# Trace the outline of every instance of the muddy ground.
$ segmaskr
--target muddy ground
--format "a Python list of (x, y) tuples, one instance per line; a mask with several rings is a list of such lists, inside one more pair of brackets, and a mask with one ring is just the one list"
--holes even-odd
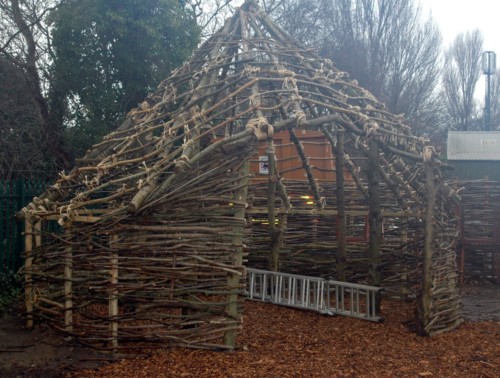
[[(21, 318), (12, 315), (0, 320), (0, 377), (60, 377), (78, 375), (94, 376), (99, 370), (97, 369), (113, 362), (110, 356), (85, 347), (69, 340), (65, 340), (56, 332), (45, 326), (39, 326), (32, 330), (25, 329)], [(486, 322), (490, 321), (499, 322), (497, 328), (495, 323), (494, 329), (499, 328), (495, 338), (498, 342), (498, 351), (500, 356), (500, 286), (495, 285), (469, 286), (464, 288), (464, 314), (467, 322)], [(350, 318), (345, 327), (352, 326), (360, 329), (365, 323)], [(383, 327), (396, 327), (406, 319), (394, 318)], [(276, 306), (259, 304), (258, 311), (266, 311), (265, 309)], [(308, 314), (302, 311), (297, 315), (305, 319), (309, 318)], [(485, 368), (491, 368), (492, 361), (482, 363)], [(385, 328), (383, 332), (392, 333), (395, 328)], [(99, 376), (108, 376), (104, 367)], [(489, 376), (478, 371), (478, 376)], [(294, 311), (290, 309), (281, 309), (278, 311)], [(257, 311), (253, 306), (250, 311)], [(209, 376), (217, 376), (216, 372)], [(318, 314), (311, 314), (313, 318)], [(287, 325), (284, 324), (286, 334)], [(488, 329), (492, 329), (490, 324)], [(427, 370), (422, 371), (427, 374)], [(354, 372), (352, 376), (357, 376)], [(191, 376), (188, 372), (187, 376)]]
[(63, 377), (66, 373), (77, 370), (96, 368), (109, 360), (109, 356), (100, 353), (73, 342), (66, 340), (58, 333), (46, 326), (37, 326), (32, 330), (26, 330), (22, 317), (10, 315), (0, 319), (0, 377), (4, 378), (17, 377), (38, 377), (42, 378)]
[(482, 285), (466, 286), (463, 290), (463, 311), (465, 319), (472, 321), (483, 321), (494, 320), (500, 322), (500, 286), (498, 285), (486, 284), (488, 285)]

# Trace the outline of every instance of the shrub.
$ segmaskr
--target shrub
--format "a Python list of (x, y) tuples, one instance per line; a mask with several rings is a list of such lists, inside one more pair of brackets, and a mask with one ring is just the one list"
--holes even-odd
[(6, 272), (0, 272), (0, 318), (10, 313), (14, 312), (18, 305), (20, 300), (22, 290), (22, 286), (21, 281), (18, 275), (11, 271)]

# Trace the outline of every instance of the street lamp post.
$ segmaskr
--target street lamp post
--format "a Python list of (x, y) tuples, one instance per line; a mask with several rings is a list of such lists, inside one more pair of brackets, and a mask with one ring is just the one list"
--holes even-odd
[(496, 67), (496, 56), (495, 52), (491, 51), (485, 51), (482, 55), (482, 66), (483, 72), (486, 76), (485, 104), (484, 129), (486, 131), (491, 131), (491, 82), (490, 77), (495, 73)]

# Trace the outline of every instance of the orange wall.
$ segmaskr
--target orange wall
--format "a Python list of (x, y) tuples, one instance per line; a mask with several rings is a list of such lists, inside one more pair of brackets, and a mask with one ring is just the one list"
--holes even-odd
[[(334, 170), (335, 164), (335, 160), (332, 153), (330, 144), (320, 132), (314, 131), (298, 130), (297, 136), (301, 142), (305, 153), (309, 158), (309, 164), (313, 166), (312, 171), (316, 179), (322, 181), (335, 181), (335, 174)], [(275, 146), (277, 161), (277, 166), (281, 177), (290, 180), (307, 180), (302, 164), (298, 155), (296, 147), (290, 139), (288, 132), (280, 132), (275, 134), (273, 138)], [(251, 160), (251, 170), (255, 175), (256, 178), (264, 178), (268, 175), (262, 172), (262, 165), (266, 163), (259, 162), (259, 158), (266, 158), (267, 141), (261, 141), (259, 147), (259, 152)]]

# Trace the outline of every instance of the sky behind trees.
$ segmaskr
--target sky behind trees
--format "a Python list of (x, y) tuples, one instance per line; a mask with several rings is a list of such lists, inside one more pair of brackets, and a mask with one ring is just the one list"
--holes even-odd
[(486, 50), (492, 50), (499, 54), (500, 52), (500, 26), (498, 22), (498, 14), (500, 10), (500, 4), (490, 0), (456, 0), (452, 1), (448, 0), (420, 0), (422, 6), (425, 13), (430, 11), (440, 28), (443, 36), (443, 41), (445, 46), (449, 45), (458, 33), (464, 33), (473, 29), (477, 28), (482, 32), (485, 42), (484, 46)]
[[(443, 38), (443, 47), (446, 48), (450, 45), (458, 34), (467, 32), (477, 28), (483, 33), (485, 51), (489, 50), (494, 51), (497, 55), (497, 69), (500, 63), (500, 25), (498, 21), (498, 16), (500, 9), (500, 4), (495, 1), (489, 0), (476, 0), (472, 1), (468, 0), (420, 0), (425, 16), (431, 11), (433, 17), (440, 28)], [(485, 84), (485, 80), (483, 76), (479, 81), (476, 90), (476, 98), (484, 98)]]

